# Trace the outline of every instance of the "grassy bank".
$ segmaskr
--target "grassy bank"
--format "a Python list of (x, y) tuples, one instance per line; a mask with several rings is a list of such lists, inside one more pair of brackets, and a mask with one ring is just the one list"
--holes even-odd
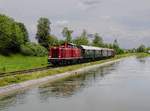
[(135, 54), (137, 58), (149, 57), (150, 55), (150, 54), (146, 53), (137, 53)]
[(46, 71), (37, 72), (30, 74), (27, 75), (27, 74), (18, 75), (14, 76), (5, 77), (0, 79), (0, 86), (3, 86), (15, 83), (18, 83), (29, 80), (36, 79), (44, 77), (51, 75), (52, 75), (65, 72), (68, 71), (70, 71), (82, 68), (86, 66), (95, 65), (95, 64), (99, 64), (110, 61), (118, 59), (125, 57), (127, 57), (132, 55), (134, 54), (125, 54), (121, 55), (118, 55), (113, 58), (108, 59), (104, 60), (97, 61), (88, 63), (79, 64), (67, 66), (62, 67), (55, 69), (46, 70)]
[(0, 72), (7, 72), (21, 70), (29, 69), (33, 68), (40, 67), (47, 65), (47, 57), (39, 57), (25, 56), (17, 54), (18, 55), (4, 56), (0, 55)]

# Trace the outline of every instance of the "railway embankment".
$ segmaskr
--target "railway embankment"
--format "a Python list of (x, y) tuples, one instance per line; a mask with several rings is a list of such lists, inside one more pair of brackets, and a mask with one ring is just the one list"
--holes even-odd
[(34, 73), (18, 75), (6, 77), (0, 78), (0, 86), (1, 84), (0, 91), (0, 95), (6, 95), (14, 92), (23, 90), (24, 89), (31, 88), (33, 86), (42, 84), (47, 82), (51, 82), (59, 79), (74, 75), (81, 74), (84, 72), (91, 70), (91, 69), (112, 64), (121, 60), (126, 57), (128, 57), (132, 55), (133, 54), (123, 54), (125, 55), (120, 55), (113, 58), (108, 59), (104, 60), (98, 61), (87, 63), (74, 65), (70, 66), (66, 66), (54, 69), (52, 69), (44, 71), (34, 72)]
[(8, 56), (0, 55), (0, 73), (5, 73), (14, 71), (27, 70), (29, 69), (42, 67), (47, 66), (47, 56), (42, 57), (32, 56), (26, 56), (19, 54), (13, 54)]

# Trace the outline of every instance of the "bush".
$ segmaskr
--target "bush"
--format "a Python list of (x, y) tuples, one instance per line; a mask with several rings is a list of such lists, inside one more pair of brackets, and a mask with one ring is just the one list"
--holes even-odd
[(146, 52), (146, 48), (145, 45), (141, 45), (137, 48), (137, 52)]
[[(16, 21), (15, 22), (12, 18), (6, 17), (8, 16), (2, 15), (0, 13), (0, 53), (3, 54), (9, 55), (11, 53), (15, 53), (20, 51), (20, 45), (25, 43), (24, 36), (24, 29), (23, 31), (19, 25), (18, 25)], [(24, 27), (25, 29), (25, 26)]]
[(35, 43), (27, 42), (26, 44), (22, 45), (21, 46), (21, 52), (23, 55), (30, 56), (44, 56), (48, 54), (47, 49), (40, 45)]

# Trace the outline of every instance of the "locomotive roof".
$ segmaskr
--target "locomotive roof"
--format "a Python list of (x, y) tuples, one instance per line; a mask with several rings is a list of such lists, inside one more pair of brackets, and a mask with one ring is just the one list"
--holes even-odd
[(80, 45), (81, 48), (87, 50), (114, 50), (112, 49), (106, 48), (96, 47), (92, 46)]

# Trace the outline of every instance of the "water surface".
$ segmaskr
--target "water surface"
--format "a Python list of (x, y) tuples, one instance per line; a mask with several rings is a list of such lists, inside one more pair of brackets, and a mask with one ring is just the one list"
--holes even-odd
[(48, 83), (35, 88), (5, 97), (0, 99), (0, 111), (150, 111), (150, 58), (140, 58), (132, 57), (122, 61), (108, 66), (95, 69), (92, 70), (79, 76), (66, 78), (52, 83)]

